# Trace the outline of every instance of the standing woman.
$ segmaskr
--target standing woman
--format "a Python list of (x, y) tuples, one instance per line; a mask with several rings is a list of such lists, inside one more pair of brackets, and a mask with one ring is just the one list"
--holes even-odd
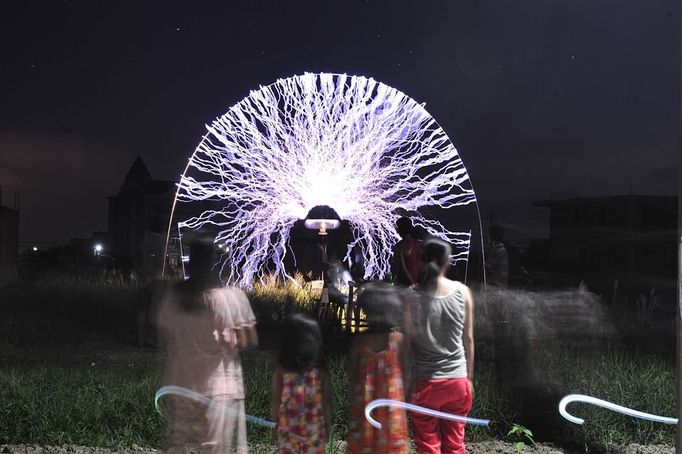
[[(413, 404), (465, 417), (471, 409), (473, 393), (474, 347), (473, 322), (473, 299), (469, 289), (465, 284), (445, 278), (450, 263), (451, 247), (439, 239), (430, 239), (424, 243), (422, 251), (422, 281), (417, 288), (419, 295), (412, 310), (413, 326), (412, 341), (414, 353), (415, 381), (412, 397)], [(465, 453), (464, 436), (464, 423), (436, 418), (417, 413), (412, 413), (415, 443), (419, 454), (436, 453)]]
[(158, 325), (168, 351), (164, 384), (185, 388), (205, 396), (212, 402), (208, 406), (181, 396), (171, 396), (169, 403), (169, 417), (167, 454), (185, 453), (189, 446), (201, 453), (222, 453), (235, 451), (240, 454), (249, 452), (246, 438), (245, 397), (240, 351), (257, 346), (256, 320), (246, 296), (239, 288), (223, 288), (213, 270), (216, 259), (216, 248), (212, 239), (201, 237), (190, 244), (189, 279), (176, 285), (161, 304), (158, 315)]

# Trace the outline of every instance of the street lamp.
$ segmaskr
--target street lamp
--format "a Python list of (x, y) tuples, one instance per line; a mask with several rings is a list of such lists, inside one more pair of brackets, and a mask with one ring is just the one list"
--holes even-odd
[(319, 236), (327, 236), (327, 229), (331, 230), (336, 229), (340, 226), (340, 221), (337, 219), (317, 219), (306, 219), (304, 222), (305, 227), (312, 230), (318, 230)]
[(94, 247), (94, 254), (95, 256), (99, 256), (103, 249), (103, 246), (100, 244), (96, 244)]
[(307, 229), (314, 230), (318, 230), (318, 233), (322, 240), (324, 254), (326, 257), (326, 237), (328, 233), (327, 231), (330, 230), (338, 229), (341, 224), (339, 216), (331, 207), (324, 205), (320, 205), (312, 208), (308, 213), (304, 221), (304, 224)]
[(327, 238), (328, 230), (333, 230), (339, 228), (341, 224), (338, 214), (330, 207), (326, 205), (320, 205), (312, 208), (308, 213), (304, 221), (305, 228), (312, 230), (317, 230), (321, 241), (322, 251), (322, 271), (323, 285), (321, 299), (321, 303), (329, 303), (328, 292), (328, 276), (327, 272), (329, 267), (327, 252)]

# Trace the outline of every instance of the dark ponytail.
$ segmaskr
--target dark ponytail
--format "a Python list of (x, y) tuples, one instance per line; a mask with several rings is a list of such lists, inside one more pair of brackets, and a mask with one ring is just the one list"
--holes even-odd
[(286, 320), (284, 326), (283, 335), (281, 339), (278, 361), (281, 366), (288, 371), (295, 371), (299, 372), (311, 366), (326, 367), (322, 353), (322, 346), (323, 344), (321, 332), (318, 322), (308, 315), (301, 313), (297, 313), (289, 316)]
[(374, 281), (363, 285), (357, 299), (358, 306), (365, 312), (369, 333), (384, 333), (391, 332), (393, 329), (402, 327), (404, 323), (404, 310), (400, 295), (395, 287), (384, 282), (378, 281)]
[(191, 240), (189, 251), (189, 261), (187, 268), (189, 275), (189, 279), (180, 283), (176, 286), (178, 298), (178, 304), (181, 311), (188, 313), (194, 312), (204, 309), (198, 294), (207, 289), (220, 287), (220, 282), (217, 275), (213, 270), (216, 260), (216, 247), (212, 237), (205, 235), (200, 235)]
[(422, 249), (422, 273), (421, 288), (427, 292), (434, 291), (437, 283), (437, 279), (443, 269), (449, 265), (451, 252), (449, 244), (439, 239), (434, 238), (424, 242)]

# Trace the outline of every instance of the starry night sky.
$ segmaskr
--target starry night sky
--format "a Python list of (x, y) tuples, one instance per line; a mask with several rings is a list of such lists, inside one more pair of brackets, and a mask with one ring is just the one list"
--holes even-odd
[(89, 236), (91, 230), (106, 230), (106, 196), (115, 194), (134, 158), (140, 154), (156, 179), (177, 179), (208, 123), (261, 84), (306, 71), (327, 71), (370, 76), (396, 88), (422, 103), (446, 130), (467, 165), (485, 217), (491, 212), (517, 237), (542, 236), (544, 225), (530, 207), (531, 200), (573, 196), (676, 192), (680, 101), (680, 3), (674, 0), (486, 0), (473, 2), (445, 1), (290, 1), (207, 2), (54, 0), (50, 1), (3, 1), (0, 5), (0, 83), (0, 178), (4, 204), (12, 207), (14, 190), (21, 194), (21, 240), (50, 241)]

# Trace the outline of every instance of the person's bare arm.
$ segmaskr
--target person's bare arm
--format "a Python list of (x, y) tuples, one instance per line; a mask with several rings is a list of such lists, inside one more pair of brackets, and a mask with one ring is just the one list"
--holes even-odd
[(240, 350), (246, 350), (251, 348), (255, 348), (258, 344), (258, 338), (257, 331), (255, 325), (251, 325), (237, 330), (237, 338), (238, 346)]
[(237, 331), (237, 340), (239, 348), (243, 350), (254, 348), (258, 345), (258, 338), (256, 328), (256, 320), (247, 296), (241, 289), (235, 288), (230, 288), (234, 299), (232, 303), (237, 305), (235, 309), (237, 324), (240, 327)]
[(397, 256), (398, 246), (397, 244), (393, 246), (391, 261), (391, 282), (396, 282), (398, 277), (398, 260)]
[(465, 315), (463, 335), (463, 341), (467, 366), (467, 377), (473, 390), (474, 366), (474, 303), (472, 294), (468, 286), (464, 292), (465, 296)]
[(325, 422), (326, 432), (327, 436), (327, 440), (329, 440), (331, 436), (331, 376), (330, 372), (326, 369), (321, 369), (322, 389), (322, 399), (323, 411)]
[(403, 333), (399, 335), (398, 350), (398, 357), (400, 364), (403, 380), (404, 391), (405, 393), (404, 399), (407, 403), (410, 399), (413, 381), (412, 376), (411, 351), (411, 341), (409, 337)]
[(403, 380), (405, 391), (405, 398), (407, 402), (410, 398), (413, 384), (414, 384), (413, 369), (413, 358), (412, 341), (414, 333), (414, 307), (417, 303), (418, 293), (413, 289), (407, 289), (403, 295), (403, 309), (404, 314), (402, 330), (403, 338), (400, 348), (400, 356), (403, 375)]
[(248, 327), (247, 331), (250, 345), (251, 348), (254, 348), (258, 346), (258, 336), (257, 332), (256, 325), (251, 325), (253, 326)]
[[(270, 417), (272, 422), (278, 423), (282, 392), (283, 384), (283, 370), (278, 366), (273, 373), (272, 382), (272, 391), (271, 404)], [(275, 437), (276, 428), (273, 428), (273, 442)]]
[(352, 342), (349, 357), (349, 373), (348, 382), (349, 402), (353, 401), (352, 400), (354, 389), (354, 385), (357, 379), (358, 359), (358, 344), (360, 339), (357, 336)]

